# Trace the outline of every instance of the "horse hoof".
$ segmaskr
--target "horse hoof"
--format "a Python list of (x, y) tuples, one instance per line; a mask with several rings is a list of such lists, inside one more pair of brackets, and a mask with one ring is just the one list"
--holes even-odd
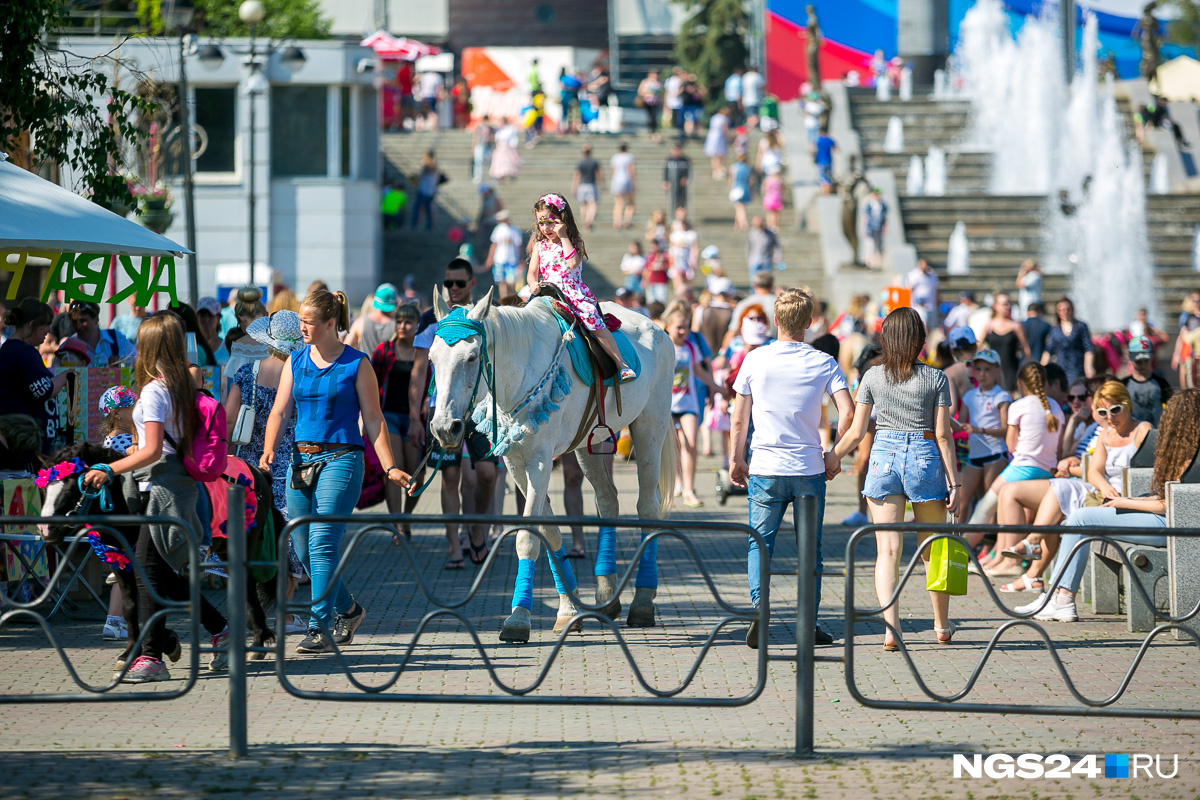
[(597, 612), (614, 621), (618, 619), (622, 608), (619, 595), (616, 591), (616, 575), (601, 575), (596, 577), (597, 586), (596, 593), (596, 604), (602, 606)]
[(653, 600), (656, 590), (638, 586), (635, 590), (635, 597), (630, 606), (626, 622), (628, 627), (653, 627), (655, 623), (655, 612)]
[(500, 640), (506, 642), (525, 643), (529, 641), (531, 630), (530, 616), (529, 611), (523, 608), (518, 608), (504, 622), (499, 635)]
[(266, 659), (266, 653), (262, 652), (252, 652), (250, 655), (250, 659), (256, 661), (260, 661)]
[(577, 632), (582, 630), (582, 621), (578, 620), (571, 624), (574, 615), (570, 616), (557, 617), (556, 622), (553, 628), (553, 633), (560, 633), (570, 625), (570, 632)]

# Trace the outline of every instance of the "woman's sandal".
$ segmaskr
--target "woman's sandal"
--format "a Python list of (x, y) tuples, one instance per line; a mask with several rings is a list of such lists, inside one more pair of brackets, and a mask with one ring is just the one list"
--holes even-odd
[(472, 564), (479, 565), (483, 564), (487, 557), (490, 549), (489, 543), (485, 540), (483, 544), (477, 547), (473, 544), (468, 543), (470, 554), (470, 559)]
[(1043, 551), (1040, 544), (1032, 543), (1025, 538), (1011, 548), (1002, 551), (1002, 555), (1019, 559), (1037, 560), (1042, 557)]
[(954, 623), (950, 622), (948, 628), (942, 629), (935, 627), (934, 630), (937, 635), (937, 641), (941, 644), (949, 644), (951, 641), (957, 629)]
[(447, 559), (444, 566), (444, 570), (461, 570), (465, 568), (465, 564), (463, 558), (457, 559)]
[(580, 547), (572, 548), (566, 555), (566, 559), (585, 559), (587, 555), (585, 549)]
[(885, 638), (883, 646), (884, 651), (892, 652), (900, 650), (899, 642), (895, 640), (889, 641)]
[(1044, 585), (1041, 577), (1030, 579), (1028, 575), (1022, 574), (1019, 581), (1014, 581), (999, 587), (998, 591), (1002, 593), (1039, 592), (1044, 591)]

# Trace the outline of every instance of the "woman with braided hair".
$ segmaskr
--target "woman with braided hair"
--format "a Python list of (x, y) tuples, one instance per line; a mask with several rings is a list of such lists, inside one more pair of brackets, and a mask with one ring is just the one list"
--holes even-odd
[[(1080, 533), (1062, 535), (1059, 554), (1068, 554), (1085, 536), (1093, 534), (1087, 528), (1166, 528), (1165, 486), (1167, 482), (1180, 480), (1195, 460), (1200, 448), (1200, 389), (1186, 389), (1168, 401), (1161, 418), (1155, 453), (1154, 468), (1149, 494), (1141, 497), (1106, 497), (1102, 506), (1079, 508), (1068, 517), (1064, 525), (1081, 528)], [(1053, 596), (1042, 593), (1034, 602), (1014, 609), (1020, 614), (1034, 613), (1034, 619), (1074, 623), (1078, 618), (1074, 599), (1086, 565), (1088, 548), (1084, 547), (1068, 560), (1062, 557), (1051, 585)], [(1115, 539), (1125, 543), (1165, 547), (1166, 535), (1115, 535)]]
[[(1000, 492), (1006, 484), (1030, 480), (1047, 480), (1051, 478), (1058, 462), (1057, 455), (1059, 436), (1065, 422), (1061, 408), (1046, 397), (1046, 370), (1041, 364), (1027, 363), (1018, 373), (1018, 386), (1023, 397), (1011, 404), (1008, 414), (1007, 446), (1013, 457), (1009, 465), (997, 478), (979, 502), (968, 524), (989, 524), (994, 516)], [(1016, 577), (1022, 573), (1019, 562), (1002, 558), (983, 570), (989, 577)], [(996, 550), (1003, 551), (1016, 544), (1020, 534), (1001, 534), (998, 538)]]

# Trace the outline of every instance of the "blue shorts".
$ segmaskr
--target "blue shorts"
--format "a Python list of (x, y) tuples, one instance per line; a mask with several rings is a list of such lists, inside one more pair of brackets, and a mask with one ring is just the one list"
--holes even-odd
[(506, 283), (510, 285), (515, 285), (516, 281), (516, 264), (503, 264), (496, 262), (493, 265), (493, 279), (494, 283)]
[(864, 497), (882, 499), (890, 495), (901, 495), (914, 503), (945, 500), (948, 494), (946, 478), (940, 453), (934, 440), (925, 438), (926, 433), (919, 431), (878, 430), (872, 446), (863, 492)]
[(383, 414), (388, 429), (390, 433), (400, 436), (403, 439), (407, 441), (410, 422), (410, 415), (397, 412), (384, 411)]
[(1034, 480), (1048, 480), (1053, 477), (1052, 473), (1041, 468), (1030, 466), (1018, 466), (1010, 464), (998, 477), (1009, 483)]
[(968, 457), (967, 461), (967, 465), (971, 467), (980, 469), (987, 465), (998, 461), (1002, 459), (1006, 460), (1010, 457), (1006, 449), (1005, 451), (978, 457)]

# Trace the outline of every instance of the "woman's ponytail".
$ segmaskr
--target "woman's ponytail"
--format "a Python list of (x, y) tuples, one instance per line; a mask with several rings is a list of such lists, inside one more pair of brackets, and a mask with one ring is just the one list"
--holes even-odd
[(1053, 414), (1045, 391), (1046, 379), (1046, 373), (1044, 367), (1037, 363), (1027, 363), (1019, 372), (1018, 379), (1030, 392), (1038, 398), (1046, 413), (1046, 427), (1049, 432), (1057, 432), (1059, 424), (1057, 418)]
[(339, 303), (339, 307), (336, 318), (338, 332), (346, 332), (350, 329), (349, 300), (344, 292), (339, 291), (334, 293)]
[(335, 321), (337, 332), (348, 331), (350, 326), (349, 319), (349, 302), (344, 292), (330, 292), (324, 289), (318, 289), (307, 296), (302, 304), (313, 310), (322, 322)]

